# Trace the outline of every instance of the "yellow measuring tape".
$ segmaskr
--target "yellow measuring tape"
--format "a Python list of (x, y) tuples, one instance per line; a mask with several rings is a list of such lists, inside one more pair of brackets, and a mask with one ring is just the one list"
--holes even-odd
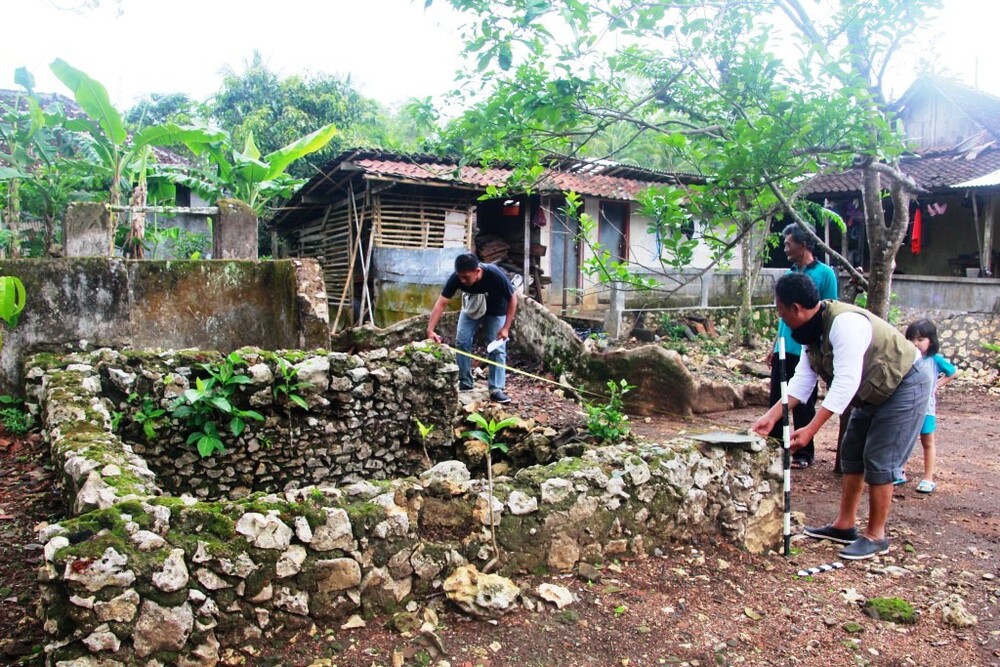
[[(606, 400), (607, 396), (575, 387), (565, 383), (556, 381), (525, 371), (498, 363), (486, 358), (457, 348), (444, 343), (439, 343), (442, 347), (447, 347), (456, 353), (487, 364), (503, 368), (507, 371), (528, 377), (579, 394), (585, 394)], [(695, 415), (684, 415), (664, 410), (657, 410), (653, 413), (661, 416), (670, 417), (697, 424), (703, 423), (717, 425), (714, 421)]]
[(577, 393), (588, 394), (593, 396), (600, 397), (600, 394), (577, 388), (562, 382), (558, 382), (526, 371), (495, 362), (489, 359), (440, 342), (442, 346), (447, 347), (456, 353), (487, 364), (503, 368), (507, 371), (521, 375)]

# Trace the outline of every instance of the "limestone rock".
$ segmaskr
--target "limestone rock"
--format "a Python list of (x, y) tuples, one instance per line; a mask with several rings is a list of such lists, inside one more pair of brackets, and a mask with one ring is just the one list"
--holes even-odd
[(512, 514), (516, 516), (525, 515), (538, 511), (538, 500), (534, 496), (530, 496), (522, 491), (515, 490), (510, 493), (507, 504)]
[(140, 615), (133, 632), (133, 643), (136, 655), (140, 657), (145, 657), (159, 651), (178, 651), (183, 648), (193, 628), (194, 620), (192, 609), (187, 602), (177, 607), (163, 607), (146, 598), (142, 603)]
[(487, 493), (479, 493), (476, 498), (476, 503), (473, 509), (473, 517), (483, 525), (488, 526), (491, 524), (491, 516), (490, 509), (492, 505), (492, 524), (495, 526), (501, 523), (503, 511), (503, 504), (497, 499)]
[(56, 667), (125, 667), (123, 663), (115, 660), (103, 658), (99, 659), (91, 656), (84, 656), (72, 660), (55, 662)]
[(479, 618), (497, 618), (515, 608), (520, 590), (510, 579), (496, 574), (482, 574), (474, 565), (466, 565), (458, 568), (446, 579), (443, 585), (446, 596), (466, 613)]
[(117, 495), (115, 489), (106, 483), (98, 471), (93, 470), (88, 474), (85, 482), (77, 494), (74, 501), (74, 513), (78, 515), (97, 509), (105, 509), (114, 505)]
[(113, 622), (127, 623), (132, 621), (138, 610), (140, 598), (136, 590), (130, 589), (106, 602), (97, 602), (93, 607), (98, 620), (102, 622)]
[(121, 643), (118, 637), (112, 632), (107, 624), (102, 624), (83, 640), (83, 642), (91, 652), (109, 651), (114, 652), (119, 650)]
[(553, 478), (542, 481), (541, 488), (541, 500), (543, 504), (549, 504), (558, 503), (566, 499), (573, 491), (573, 483), (569, 480), (558, 478)]
[(296, 382), (302, 385), (300, 393), (307, 399), (314, 396), (320, 396), (330, 387), (330, 363), (328, 358), (316, 356), (308, 358), (294, 365), (296, 372)]
[(453, 460), (449, 461), (442, 461), (420, 475), (419, 479), (426, 487), (432, 491), (454, 496), (464, 493), (468, 486), (471, 475), (466, 465), (459, 461)]
[(546, 601), (554, 603), (559, 610), (571, 604), (574, 600), (573, 593), (568, 589), (564, 587), (548, 583), (542, 583), (536, 588), (536, 592), (540, 598)]
[(303, 616), (307, 616), (309, 612), (309, 594), (305, 591), (294, 591), (285, 587), (277, 587), (274, 599), (274, 605), (276, 608), (283, 609), (293, 614)]
[(307, 556), (307, 552), (305, 548), (300, 545), (291, 545), (281, 556), (275, 566), (276, 576), (280, 579), (291, 577), (299, 572)]
[(213, 631), (209, 631), (205, 634), (203, 642), (193, 649), (190, 654), (184, 656), (180, 656), (177, 663), (178, 667), (213, 667), (219, 662), (220, 658), (219, 650), (220, 645)]
[(969, 612), (965, 607), (963, 599), (958, 594), (952, 594), (947, 599), (932, 606), (932, 608), (937, 608), (940, 612), (945, 623), (953, 627), (960, 628), (966, 628), (978, 625), (978, 618)]
[(236, 531), (246, 537), (257, 548), (266, 549), (283, 550), (289, 546), (291, 537), (293, 533), (291, 528), (281, 521), (277, 511), (271, 510), (266, 516), (258, 513), (251, 512), (243, 515), (236, 524)]
[(133, 542), (140, 551), (149, 552), (164, 547), (167, 543), (161, 536), (153, 532), (146, 530), (138, 530), (129, 538)]
[(360, 565), (352, 558), (339, 558), (337, 559), (323, 560), (316, 562), (317, 591), (321, 593), (346, 590), (360, 585), (362, 578)]
[(82, 566), (74, 565), (83, 559), (73, 559), (67, 562), (63, 578), (68, 581), (75, 581), (81, 583), (89, 592), (96, 592), (107, 586), (114, 586), (123, 587), (131, 585), (135, 580), (135, 574), (130, 570), (125, 569), (128, 558), (109, 547), (99, 559)]
[(555, 571), (566, 572), (571, 571), (580, 558), (580, 549), (577, 541), (565, 533), (558, 533), (553, 537), (549, 551), (547, 562), (549, 567)]
[(165, 561), (161, 570), (153, 574), (152, 579), (153, 585), (160, 590), (168, 593), (180, 590), (186, 586), (189, 580), (189, 574), (186, 566), (184, 549), (173, 549)]
[(335, 549), (350, 550), (354, 543), (352, 527), (349, 517), (346, 511), (340, 508), (323, 508), (327, 515), (327, 519), (325, 523), (314, 530), (310, 547), (316, 551), (329, 551)]

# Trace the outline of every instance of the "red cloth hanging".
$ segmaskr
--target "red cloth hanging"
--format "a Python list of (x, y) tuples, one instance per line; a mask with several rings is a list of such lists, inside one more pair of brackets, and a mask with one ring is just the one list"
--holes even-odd
[(914, 212), (912, 235), (911, 233), (911, 252), (918, 255), (921, 251), (922, 239), (922, 218), (921, 211), (919, 208)]

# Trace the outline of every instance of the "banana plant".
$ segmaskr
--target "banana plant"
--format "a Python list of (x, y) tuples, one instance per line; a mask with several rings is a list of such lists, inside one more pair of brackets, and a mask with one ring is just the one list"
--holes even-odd
[(290, 196), (303, 182), (285, 173), (289, 166), (298, 159), (322, 149), (338, 134), (337, 129), (332, 122), (266, 155), (262, 155), (255, 143), (253, 133), (248, 133), (242, 149), (236, 149), (231, 136), (223, 131), (221, 140), (203, 144), (186, 144), (195, 155), (204, 155), (209, 161), (208, 167), (196, 171), (196, 177), (186, 176), (170, 169), (177, 183), (190, 187), (209, 199), (216, 199), (229, 194), (251, 206), (260, 216), (270, 200)]
[[(24, 286), (20, 279), (14, 276), (0, 276), (0, 318), (11, 328), (15, 328), (26, 301), (26, 294)], [(2, 334), (0, 334), (0, 346), (2, 346)]]
[[(108, 203), (121, 206), (126, 190), (132, 194), (130, 205), (140, 207), (146, 206), (145, 188), (141, 187), (134, 193), (136, 183), (144, 184), (149, 165), (150, 147), (186, 145), (190, 147), (199, 147), (223, 141), (225, 132), (198, 127), (185, 127), (169, 124), (162, 126), (151, 126), (130, 137), (127, 132), (121, 115), (111, 102), (105, 86), (58, 57), (50, 65), (50, 69), (72, 93), (76, 102), (87, 117), (70, 119), (65, 122), (66, 128), (86, 138), (90, 149), (87, 153), (94, 167), (110, 181)], [(130, 254), (142, 257), (143, 228), (141, 222), (133, 226)]]

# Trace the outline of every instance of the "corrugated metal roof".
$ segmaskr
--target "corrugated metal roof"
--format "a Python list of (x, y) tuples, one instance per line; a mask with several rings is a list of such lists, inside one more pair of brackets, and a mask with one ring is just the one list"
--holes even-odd
[(1000, 169), (995, 171), (975, 179), (974, 179), (960, 183), (955, 186), (957, 188), (974, 188), (983, 187), (1000, 186)]
[[(912, 178), (922, 187), (931, 192), (936, 192), (973, 187), (968, 182), (986, 177), (1000, 170), (1000, 149), (991, 148), (974, 155), (958, 153), (940, 154), (924, 157), (911, 157), (903, 159), (900, 163), (901, 170)], [(857, 193), (861, 190), (861, 172), (857, 168), (844, 172), (818, 176), (804, 183), (800, 192), (807, 196), (824, 196)]]

